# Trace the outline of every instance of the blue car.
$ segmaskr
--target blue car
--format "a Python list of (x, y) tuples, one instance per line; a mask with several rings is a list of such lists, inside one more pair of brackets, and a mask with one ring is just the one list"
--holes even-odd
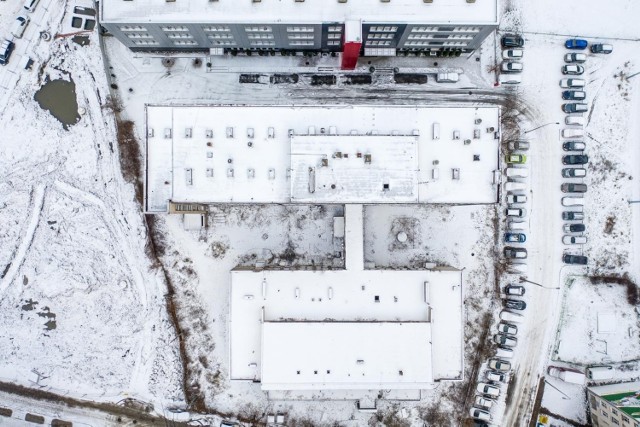
[(565, 47), (568, 49), (572, 49), (583, 50), (587, 48), (588, 43), (586, 40), (582, 39), (568, 39), (565, 43)]
[(524, 243), (526, 240), (526, 235), (522, 233), (505, 233), (505, 242), (510, 243)]

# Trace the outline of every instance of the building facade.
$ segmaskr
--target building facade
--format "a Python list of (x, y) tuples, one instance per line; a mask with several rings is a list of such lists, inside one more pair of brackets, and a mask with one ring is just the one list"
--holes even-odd
[(243, 51), (301, 51), (341, 53), (345, 56), (392, 56), (404, 51), (431, 51), (448, 50), (471, 51), (478, 48), (482, 42), (498, 25), (497, 0), (436, 0), (431, 2), (424, 0), (291, 0), (285, 1), (255, 0), (107, 0), (100, 3), (102, 27), (130, 49), (138, 51), (210, 51), (215, 54)]
[(630, 382), (602, 386), (588, 387), (587, 392), (590, 416), (592, 426), (597, 427), (640, 427), (640, 382)]

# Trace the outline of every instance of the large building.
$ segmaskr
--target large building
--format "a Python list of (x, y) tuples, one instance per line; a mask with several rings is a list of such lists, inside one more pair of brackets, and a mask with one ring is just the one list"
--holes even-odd
[(590, 412), (591, 424), (594, 427), (640, 427), (640, 382), (629, 382), (600, 386), (588, 387), (587, 392)]
[(399, 51), (475, 50), (498, 25), (498, 0), (105, 0), (100, 2), (101, 25), (130, 49), (138, 51), (178, 50), (187, 51), (210, 51), (216, 54), (240, 50), (309, 51), (342, 53), (342, 67), (348, 69), (355, 67), (358, 56), (393, 56)]
[(171, 204), (252, 203), (449, 203), (464, 204), (497, 203), (499, 183), (500, 108), (495, 107), (354, 106), (146, 106), (146, 134), (145, 211), (150, 212), (167, 212)]

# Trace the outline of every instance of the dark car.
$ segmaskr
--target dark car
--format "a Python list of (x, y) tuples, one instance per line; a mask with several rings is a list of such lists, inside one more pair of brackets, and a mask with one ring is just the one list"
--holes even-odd
[(586, 149), (586, 145), (584, 142), (580, 141), (568, 141), (563, 143), (563, 150), (568, 151), (583, 151)]
[(562, 184), (561, 185), (561, 191), (565, 193), (586, 193), (587, 191), (587, 186), (586, 184), (564, 183)]
[(564, 103), (566, 104), (562, 104), (562, 111), (568, 114), (573, 113), (580, 113), (587, 112), (588, 110), (588, 105), (585, 103)]
[(562, 92), (562, 99), (567, 100), (582, 100), (586, 99), (586, 93), (585, 91), (575, 90), (566, 90)]
[(583, 224), (579, 223), (577, 224), (565, 224), (563, 228), (566, 233), (579, 233), (587, 231), (586, 230), (586, 226)]
[(520, 310), (525, 310), (526, 308), (526, 304), (525, 302), (521, 300), (509, 299), (505, 299), (504, 302), (505, 302), (505, 306), (509, 309)]
[(571, 211), (565, 211), (563, 212), (562, 213), (562, 219), (566, 221), (583, 220), (584, 220), (584, 214), (583, 212)]
[(588, 259), (586, 256), (563, 254), (563, 261), (565, 264), (582, 265), (586, 265), (588, 261)]
[(572, 165), (583, 165), (588, 163), (588, 156), (586, 155), (566, 155), (562, 157), (562, 162), (563, 164)]
[(597, 43), (598, 44), (593, 44), (591, 47), (591, 52), (594, 53), (599, 53), (608, 54), (612, 53), (613, 47), (613, 46), (609, 44), (605, 44)]
[(524, 243), (526, 240), (526, 235), (523, 233), (505, 233), (505, 242), (510, 243)]
[(527, 257), (527, 250), (524, 248), (509, 247), (505, 247), (504, 250), (504, 256), (509, 259), (526, 259)]
[(2, 65), (6, 65), (9, 61), (9, 59), (13, 50), (15, 46), (13, 42), (5, 39), (0, 44), (0, 64)]
[(517, 35), (514, 35), (508, 34), (504, 36), (503, 36), (501, 40), (501, 46), (504, 48), (519, 48), (524, 46), (524, 40), (521, 36)]
[(565, 43), (565, 47), (568, 49), (572, 49), (583, 50), (587, 48), (588, 43), (586, 40), (582, 39), (567, 39)]
[(562, 176), (562, 177), (569, 178), (582, 178), (586, 176), (586, 169), (582, 168), (563, 168), (561, 172)]

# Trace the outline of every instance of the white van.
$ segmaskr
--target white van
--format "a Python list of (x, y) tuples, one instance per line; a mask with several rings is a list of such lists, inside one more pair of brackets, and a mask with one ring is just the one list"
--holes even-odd
[(499, 316), (501, 320), (508, 322), (516, 323), (520, 323), (524, 322), (524, 318), (525, 317), (520, 314), (511, 312), (507, 310), (502, 310)]
[(507, 192), (520, 191), (526, 191), (527, 187), (526, 183), (508, 181), (510, 182), (505, 183), (505, 189)]
[(459, 81), (459, 74), (454, 72), (444, 72), (442, 73), (437, 73), (436, 78), (436, 82), (441, 83), (455, 83)]
[(512, 178), (527, 178), (529, 175), (529, 171), (527, 168), (523, 167), (510, 167), (506, 169), (506, 173), (507, 177)]
[(562, 137), (565, 138), (579, 138), (584, 136), (584, 133), (583, 129), (579, 128), (566, 128), (562, 130)]
[(596, 381), (612, 379), (613, 377), (614, 370), (612, 366), (606, 366), (595, 366), (587, 368), (586, 372), (588, 379)]

